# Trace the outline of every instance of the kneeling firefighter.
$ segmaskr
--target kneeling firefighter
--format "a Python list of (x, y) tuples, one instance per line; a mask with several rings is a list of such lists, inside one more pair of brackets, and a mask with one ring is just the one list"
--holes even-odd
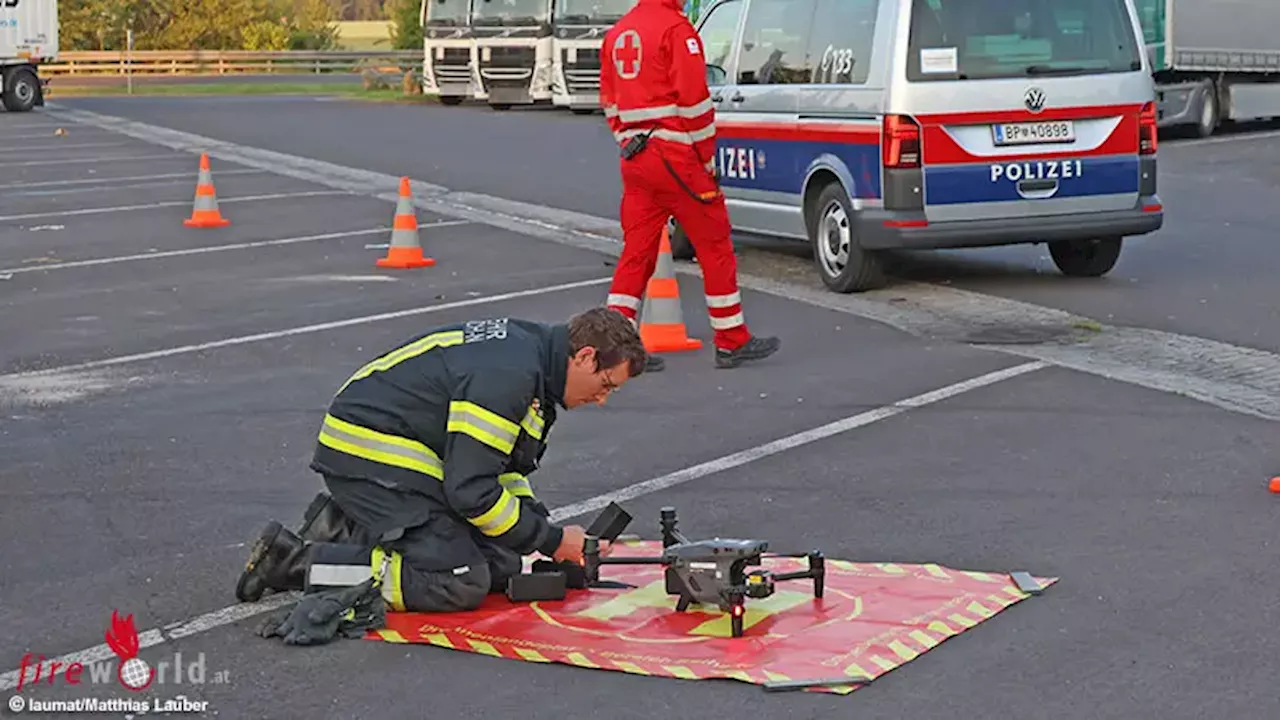
[(242, 602), (258, 601), (265, 591), (304, 590), (303, 600), (264, 622), (259, 634), (283, 637), (288, 644), (314, 644), (384, 626), (385, 611), (449, 612), (476, 609), (490, 592), (503, 591), (508, 578), (522, 571), (522, 557), (537, 552), (556, 560), (581, 563), (585, 532), (579, 525), (556, 526), (527, 479), (539, 466), (558, 407), (569, 409), (590, 403), (603, 404), (611, 393), (644, 371), (647, 354), (633, 322), (616, 310), (600, 307), (577, 314), (566, 323), (552, 325), (511, 318), (482, 319), (436, 329), (366, 364), (340, 387), (325, 415), (311, 465), (328, 487), (311, 502), (297, 534), (271, 520), (257, 539), (235, 592)]

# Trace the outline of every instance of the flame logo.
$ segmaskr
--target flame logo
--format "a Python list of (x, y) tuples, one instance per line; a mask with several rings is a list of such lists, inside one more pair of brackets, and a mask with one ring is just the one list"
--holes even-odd
[(116, 676), (123, 687), (135, 692), (141, 691), (151, 685), (155, 676), (155, 670), (144, 661), (136, 657), (140, 647), (139, 638), (134, 625), (132, 613), (121, 619), (117, 610), (113, 610), (110, 629), (105, 635), (106, 643), (121, 660)]

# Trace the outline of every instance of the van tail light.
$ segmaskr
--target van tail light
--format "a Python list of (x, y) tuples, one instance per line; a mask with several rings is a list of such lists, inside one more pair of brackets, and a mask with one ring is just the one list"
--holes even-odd
[(899, 169), (920, 167), (921, 156), (920, 135), (920, 125), (910, 117), (901, 115), (886, 115), (883, 124), (883, 163), (885, 168), (894, 168)]
[(1139, 155), (1149, 155), (1156, 154), (1158, 143), (1157, 115), (1155, 103), (1149, 102), (1143, 105), (1139, 115), (1139, 140), (1140, 144)]

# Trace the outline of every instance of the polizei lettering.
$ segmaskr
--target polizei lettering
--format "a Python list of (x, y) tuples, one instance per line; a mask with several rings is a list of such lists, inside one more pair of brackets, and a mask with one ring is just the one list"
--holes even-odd
[(722, 177), (733, 179), (756, 179), (756, 166), (757, 152), (750, 148), (740, 147), (730, 147), (720, 146), (718, 150), (719, 172)]
[(990, 182), (997, 182), (1002, 179), (1012, 182), (1018, 182), (1024, 180), (1045, 180), (1068, 179), (1082, 176), (1082, 160), (1050, 160), (1043, 161), (996, 164), (990, 166)]

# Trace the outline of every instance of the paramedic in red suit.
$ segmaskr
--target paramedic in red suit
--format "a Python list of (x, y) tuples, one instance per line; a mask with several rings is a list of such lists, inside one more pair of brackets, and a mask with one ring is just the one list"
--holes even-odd
[[(600, 99), (610, 128), (623, 151), (620, 163), (623, 191), (619, 213), (625, 241), (606, 303), (635, 321), (641, 307), (641, 298), (656, 265), (662, 230), (672, 216), (691, 240), (704, 276), (704, 292), (716, 350), (716, 367), (729, 368), (774, 354), (781, 344), (777, 338), (753, 337), (744, 319), (727, 208), (716, 177), (715, 113), (708, 89), (702, 41), (682, 10), (682, 0), (641, 0), (606, 33), (601, 48)], [(642, 142), (644, 146), (629, 157), (628, 144)]]

